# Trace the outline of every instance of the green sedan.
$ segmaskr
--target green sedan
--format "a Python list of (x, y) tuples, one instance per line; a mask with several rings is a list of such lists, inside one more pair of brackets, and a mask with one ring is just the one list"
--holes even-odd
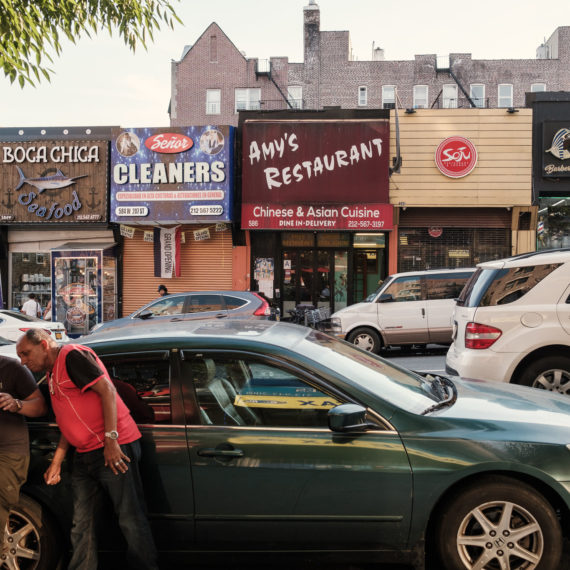
[[(143, 435), (142, 473), (150, 521), (164, 568), (199, 566), (200, 558), (255, 556), (264, 560), (294, 556), (313, 561), (332, 555), (340, 561), (386, 561), (448, 569), (556, 570), (560, 562), (564, 535), (570, 527), (570, 400), (557, 394), (512, 385), (422, 376), (317, 331), (296, 325), (263, 321), (198, 321), (151, 325), (144, 323), (84, 337), (105, 363), (111, 377), (132, 384), (140, 395), (139, 409), (131, 409)], [(2, 553), (8, 568), (53, 569), (65, 555), (70, 521), (69, 465), (64, 464), (62, 485), (47, 487), (42, 478), (58, 438), (57, 426), (49, 419), (30, 422), (32, 455), (30, 473), (20, 504), (13, 510), (5, 541), (19, 546)], [(99, 548), (116, 558), (120, 532), (109, 523)]]

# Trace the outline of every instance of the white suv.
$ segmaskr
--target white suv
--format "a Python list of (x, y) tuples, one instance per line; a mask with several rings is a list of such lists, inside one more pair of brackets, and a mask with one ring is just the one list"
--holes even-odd
[(369, 295), (365, 301), (342, 309), (333, 314), (330, 320), (330, 332), (366, 350), (378, 353), (382, 347), (420, 345), (431, 343), (450, 344), (452, 329), (452, 318), (455, 301), (467, 281), (475, 273), (473, 268), (420, 271), (395, 274), (388, 277), (375, 293)]
[(454, 339), (446, 358), (446, 372), (468, 378), (515, 383), (570, 394), (570, 250), (561, 249), (530, 253), (506, 259), (479, 264), (476, 272), (462, 291), (454, 313)]

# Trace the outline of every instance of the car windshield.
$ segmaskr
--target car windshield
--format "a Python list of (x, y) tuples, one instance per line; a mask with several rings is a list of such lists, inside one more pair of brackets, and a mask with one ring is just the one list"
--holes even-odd
[(316, 331), (312, 331), (296, 346), (297, 350), (312, 359), (324, 363), (333, 372), (349, 379), (357, 379), (359, 384), (372, 393), (398, 407), (413, 413), (421, 414), (441, 401), (446, 395), (442, 393), (438, 385), (434, 386), (431, 380), (388, 362), (373, 354), (359, 349), (352, 345)]
[(390, 276), (384, 281), (380, 281), (378, 287), (375, 292), (367, 296), (363, 301), (364, 302), (373, 302), (380, 292), (386, 288), (393, 280), (394, 279)]

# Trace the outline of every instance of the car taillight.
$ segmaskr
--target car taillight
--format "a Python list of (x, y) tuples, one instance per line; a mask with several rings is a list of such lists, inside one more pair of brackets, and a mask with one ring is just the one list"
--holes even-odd
[(501, 336), (502, 332), (501, 330), (494, 327), (473, 322), (469, 322), (466, 326), (465, 335), (465, 347), (472, 349), (484, 349), (488, 348), (495, 343), (497, 339)]
[(271, 309), (267, 301), (260, 295), (253, 293), (262, 303), (262, 305), (254, 312), (254, 316), (270, 316), (271, 312)]
[[(20, 327), (19, 330), (25, 333), (28, 330), (30, 330), (30, 327)], [(46, 332), (51, 335), (52, 334), (51, 330), (47, 329), (42, 329)]]

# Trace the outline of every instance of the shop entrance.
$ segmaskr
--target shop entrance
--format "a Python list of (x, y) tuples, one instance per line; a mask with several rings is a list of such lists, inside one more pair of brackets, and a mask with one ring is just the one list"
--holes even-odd
[(297, 306), (328, 307), (332, 312), (347, 305), (348, 250), (322, 249), (284, 249), (282, 253), (283, 281), (283, 313), (286, 317), (289, 310), (294, 310)]

